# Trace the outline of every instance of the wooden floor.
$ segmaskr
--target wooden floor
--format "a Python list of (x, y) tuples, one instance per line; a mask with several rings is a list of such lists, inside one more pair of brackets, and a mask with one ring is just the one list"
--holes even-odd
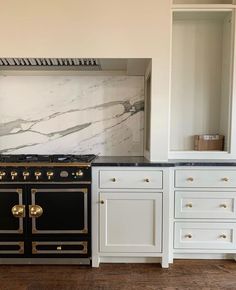
[(216, 260), (208, 261), (189, 261), (177, 261), (168, 269), (161, 269), (160, 265), (154, 264), (103, 264), (99, 269), (77, 266), (33, 266), (0, 266), (0, 290), (81, 290), (91, 290), (96, 289), (103, 290), (141, 290), (164, 289), (168, 290), (181, 289), (203, 289), (207, 290), (228, 289), (236, 289), (236, 262), (230, 261), (220, 261)]

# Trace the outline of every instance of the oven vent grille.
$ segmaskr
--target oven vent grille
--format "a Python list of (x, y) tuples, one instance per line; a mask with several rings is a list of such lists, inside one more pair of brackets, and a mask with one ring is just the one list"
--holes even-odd
[(0, 67), (77, 67), (78, 69), (85, 70), (101, 70), (101, 66), (99, 60), (94, 58), (0, 58)]

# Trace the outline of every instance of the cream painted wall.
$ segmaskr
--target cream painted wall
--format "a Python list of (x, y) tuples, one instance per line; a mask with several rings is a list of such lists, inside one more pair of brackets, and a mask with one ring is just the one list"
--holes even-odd
[(86, 57), (109, 58), (152, 58), (152, 102), (153, 106), (151, 114), (151, 160), (155, 161), (168, 160), (168, 154), (169, 100), (170, 64), (171, 20), (171, 0), (43, 0), (39, 1), (25, 0), (0, 0), (0, 32), (1, 38), (0, 57)]
[(87, 57), (161, 57), (160, 51), (164, 51), (168, 47), (170, 23), (169, 19), (170, 7), (170, 0), (43, 0), (39, 1), (25, 0), (0, 0), (0, 32), (1, 38), (0, 55), (4, 57)]

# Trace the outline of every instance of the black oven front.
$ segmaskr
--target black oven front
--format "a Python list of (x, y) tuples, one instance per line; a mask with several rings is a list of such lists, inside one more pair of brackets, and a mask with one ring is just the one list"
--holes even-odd
[[(89, 264), (91, 259), (91, 177), (90, 168), (84, 168), (86, 178), (76, 177), (76, 168), (71, 168), (66, 172), (69, 172), (68, 183), (63, 176), (63, 182), (60, 182), (60, 176), (55, 176), (55, 179), (41, 180), (24, 182), (23, 180), (9, 180), (0, 182), (0, 259), (9, 258), (42, 258), (74, 258), (78, 260), (79, 264)], [(61, 174), (65, 174), (65, 169), (63, 169)], [(58, 167), (54, 172), (59, 171)]]

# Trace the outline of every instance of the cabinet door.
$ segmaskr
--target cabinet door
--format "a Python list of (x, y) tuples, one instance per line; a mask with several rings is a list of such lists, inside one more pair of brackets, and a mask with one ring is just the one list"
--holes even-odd
[(100, 252), (119, 252), (123, 253), (128, 252), (161, 252), (162, 248), (161, 242), (162, 240), (162, 193), (136, 193), (113, 192), (109, 193), (100, 193)]

